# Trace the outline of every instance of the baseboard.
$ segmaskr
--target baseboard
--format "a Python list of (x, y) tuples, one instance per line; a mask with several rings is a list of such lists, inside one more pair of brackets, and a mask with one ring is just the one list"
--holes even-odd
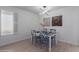
[(12, 44), (17, 43), (17, 42), (29, 39), (32, 39), (29, 37), (27, 38), (19, 38), (15, 40), (8, 43), (0, 44), (0, 48), (1, 47)]
[(79, 46), (78, 44), (72, 43), (65, 41), (61, 40), (57, 40), (57, 42), (59, 42), (70, 45), (75, 46)]

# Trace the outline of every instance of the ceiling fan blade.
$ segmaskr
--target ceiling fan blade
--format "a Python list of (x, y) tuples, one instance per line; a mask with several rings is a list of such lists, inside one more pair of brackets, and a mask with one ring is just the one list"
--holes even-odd
[(44, 14), (49, 15), (47, 13)]
[(40, 8), (41, 11), (45, 11), (44, 10)]
[(47, 10), (46, 10), (42, 13), (44, 14), (49, 11)]

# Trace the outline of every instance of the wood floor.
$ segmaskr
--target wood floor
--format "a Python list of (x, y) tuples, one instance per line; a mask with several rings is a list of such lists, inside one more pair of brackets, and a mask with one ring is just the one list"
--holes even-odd
[[(44, 47), (45, 48), (40, 48), (40, 46), (38, 44), (37, 46), (33, 45), (32, 44), (30, 39), (25, 39), (27, 40), (19, 41), (19, 42), (8, 45), (1, 47), (0, 48), (0, 52), (48, 52), (48, 49)], [(66, 43), (60, 42), (58, 42), (57, 45), (52, 48), (52, 52), (79, 52), (79, 46), (71, 45)]]

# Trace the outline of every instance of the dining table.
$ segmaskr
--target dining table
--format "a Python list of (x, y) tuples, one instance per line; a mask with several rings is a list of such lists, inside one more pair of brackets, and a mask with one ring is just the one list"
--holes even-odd
[(36, 36), (40, 36), (40, 33), (45, 36), (48, 36), (49, 38), (49, 44), (48, 51), (51, 52), (52, 51), (52, 47), (50, 46), (52, 46), (51, 41), (53, 39), (50, 39), (56, 35), (57, 34), (50, 33), (47, 35), (46, 35), (40, 31), (39, 33), (36, 33)]

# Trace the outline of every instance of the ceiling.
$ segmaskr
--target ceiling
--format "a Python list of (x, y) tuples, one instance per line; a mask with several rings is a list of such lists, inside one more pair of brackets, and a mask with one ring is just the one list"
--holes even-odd
[[(36, 14), (40, 14), (40, 13), (44, 11), (39, 9), (41, 8), (42, 10), (43, 6), (14, 6), (14, 7), (24, 10), (32, 12)], [(66, 7), (64, 6), (46, 6), (50, 9), (46, 12), (49, 12), (53, 10), (59, 9), (63, 7)]]

